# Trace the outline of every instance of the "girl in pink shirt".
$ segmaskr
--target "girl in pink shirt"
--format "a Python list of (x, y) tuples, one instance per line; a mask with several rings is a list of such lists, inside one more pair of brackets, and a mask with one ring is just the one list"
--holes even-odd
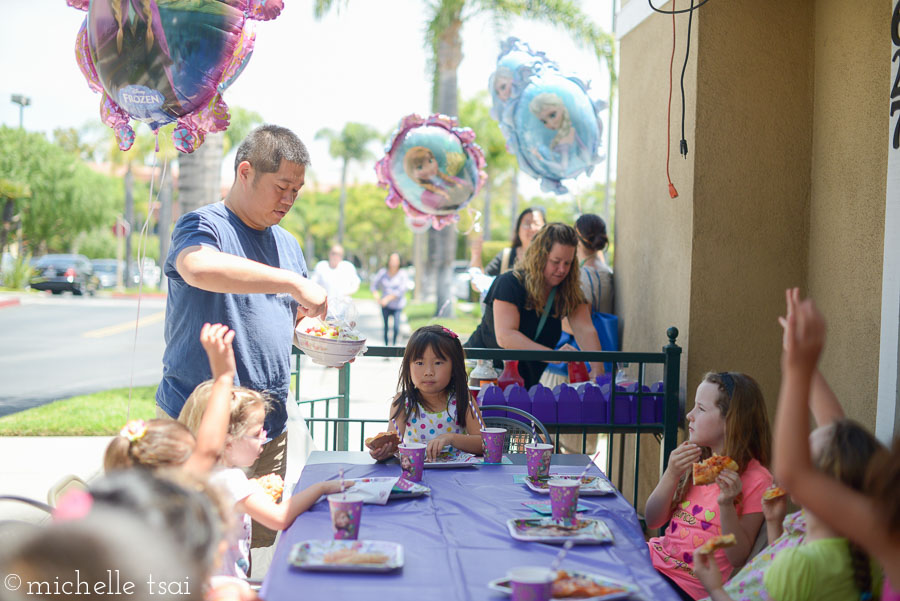
[[(694, 407), (687, 416), (689, 439), (671, 453), (667, 468), (646, 504), (646, 523), (649, 528), (657, 528), (669, 523), (663, 536), (650, 539), (648, 543), (651, 559), (655, 568), (675, 585), (684, 598), (699, 599), (706, 596), (706, 591), (693, 572), (693, 551), (715, 535), (735, 534), (737, 542), (735, 546), (715, 551), (714, 559), (725, 578), (746, 560), (763, 522), (762, 494), (773, 480), (768, 470), (771, 437), (765, 402), (757, 383), (747, 375), (733, 372), (707, 373), (696, 392)], [(738, 471), (723, 470), (712, 485), (692, 485), (691, 465), (709, 457), (714, 453), (730, 457), (739, 465)]]

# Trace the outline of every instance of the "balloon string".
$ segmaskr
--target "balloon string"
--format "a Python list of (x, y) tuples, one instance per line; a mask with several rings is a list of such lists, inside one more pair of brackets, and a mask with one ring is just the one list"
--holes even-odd
[[(157, 165), (157, 153), (154, 152), (149, 191), (147, 215), (138, 240), (138, 258), (139, 262), (138, 269), (138, 280), (137, 313), (135, 321), (135, 329), (133, 343), (128, 401), (126, 413), (126, 422), (129, 420), (133, 397), (134, 378), (136, 359), (137, 338), (140, 321), (143, 281), (143, 267), (146, 254), (146, 247), (147, 235), (153, 204), (153, 193), (155, 177), (155, 172)], [(157, 202), (167, 170), (168, 159), (165, 158), (157, 196)]]

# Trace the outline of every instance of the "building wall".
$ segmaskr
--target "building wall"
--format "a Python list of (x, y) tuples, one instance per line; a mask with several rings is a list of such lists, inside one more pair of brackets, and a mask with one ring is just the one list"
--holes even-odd
[(690, 398), (706, 371), (739, 371), (751, 375), (760, 385), (772, 416), (780, 380), (781, 329), (775, 318), (784, 313), (784, 289), (793, 285), (804, 286), (806, 279), (812, 131), (813, 3), (776, 0), (743, 0), (729, 3), (709, 3), (699, 13), (698, 76), (696, 95), (697, 126), (695, 144), (693, 246), (690, 308), (691, 343), (687, 356)]
[(874, 431), (878, 376), (888, 134), (888, 96), (890, 88), (890, 39), (888, 34), (891, 3), (887, 0), (848, 2), (840, 0), (817, 0), (815, 15), (815, 84), (813, 110), (814, 115), (808, 272), (809, 290), (828, 320), (828, 340), (820, 367), (849, 415)]
[[(875, 422), (886, 163), (887, 93), (889, 86), (889, 37), (883, 33), (891, 13), (888, 0), (846, 3), (839, 0), (737, 0), (708, 3), (694, 15), (690, 57), (685, 80), (688, 159), (677, 154), (680, 135), (680, 66), (683, 60), (687, 15), (678, 16), (672, 117), (671, 174), (680, 196), (670, 200), (665, 179), (666, 100), (672, 33), (672, 18), (654, 13), (621, 38), (616, 244), (617, 310), (624, 319), (624, 349), (659, 349), (666, 326), (677, 325), (684, 352), (682, 391), (690, 410), (694, 391), (705, 371), (733, 370), (747, 372), (759, 381), (773, 419), (780, 377), (781, 330), (775, 318), (784, 312), (784, 289), (794, 285), (814, 295), (829, 319), (829, 347), (821, 366), (852, 416), (871, 428)], [(642, 500), (656, 483), (658, 463), (641, 460)], [(658, 445), (650, 441), (641, 446), (641, 457), (658, 457)]]

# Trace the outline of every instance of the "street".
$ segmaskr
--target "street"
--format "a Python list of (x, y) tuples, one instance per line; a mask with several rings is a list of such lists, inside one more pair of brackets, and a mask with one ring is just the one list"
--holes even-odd
[[(165, 299), (142, 298), (135, 348), (135, 327), (138, 305), (136, 298), (118, 299), (21, 295), (21, 305), (0, 308), (0, 417), (68, 397), (130, 386), (138, 386), (157, 385), (162, 375)], [(388, 403), (395, 392), (400, 359), (358, 359), (351, 370), (351, 390), (355, 417), (386, 417)], [(337, 370), (318, 366), (303, 358), (301, 397), (316, 398), (337, 393)], [(358, 300), (359, 328), (373, 345), (382, 345), (382, 325), (380, 309), (372, 300)], [(409, 329), (404, 324), (401, 338), (405, 341)]]
[(142, 299), (135, 348), (135, 321), (139, 304), (133, 299), (82, 298), (69, 296), (49, 297), (27, 295), (22, 297), (22, 304), (0, 309), (0, 416), (76, 395), (129, 386), (133, 377), (134, 386), (158, 384), (162, 372), (161, 361), (164, 348), (164, 299)]

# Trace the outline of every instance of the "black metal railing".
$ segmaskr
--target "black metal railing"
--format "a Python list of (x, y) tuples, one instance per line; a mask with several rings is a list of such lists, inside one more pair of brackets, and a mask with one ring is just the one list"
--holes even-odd
[[(627, 392), (619, 391), (614, 384), (609, 387), (608, 423), (543, 423), (554, 438), (558, 451), (562, 434), (581, 434), (583, 452), (590, 435), (605, 435), (607, 450), (607, 475), (613, 474), (614, 454), (617, 461), (618, 486), (621, 491), (624, 480), (627, 435), (635, 436), (633, 464), (633, 482), (632, 503), (637, 504), (638, 495), (641, 436), (653, 435), (662, 447), (659, 473), (664, 472), (670, 454), (677, 444), (677, 428), (681, 419), (679, 405), (679, 388), (681, 348), (676, 344), (678, 330), (672, 327), (667, 330), (668, 343), (659, 352), (587, 351), (543, 351), (465, 348), (467, 359), (579, 361), (613, 363), (613, 376), (621, 365), (637, 366), (636, 390)], [(331, 396), (302, 400), (300, 396), (300, 350), (295, 347), (296, 363), (293, 382), (296, 402), (309, 408), (309, 415), (305, 420), (314, 439), (323, 440), (325, 450), (349, 450), (351, 426), (354, 438), (359, 435), (359, 450), (363, 450), (365, 437), (384, 430), (387, 419), (350, 418), (350, 378), (351, 364), (346, 364), (339, 369), (337, 394)], [(615, 423), (617, 402), (629, 396), (636, 402), (636, 418), (633, 423)], [(646, 367), (661, 364), (663, 388), (661, 392), (645, 392)], [(358, 361), (373, 357), (403, 357), (404, 347), (371, 346)], [(661, 397), (663, 406), (662, 420), (643, 421), (643, 403)], [(316, 416), (316, 407), (324, 404), (324, 415)], [(333, 416), (331, 402), (337, 402), (337, 415)]]

